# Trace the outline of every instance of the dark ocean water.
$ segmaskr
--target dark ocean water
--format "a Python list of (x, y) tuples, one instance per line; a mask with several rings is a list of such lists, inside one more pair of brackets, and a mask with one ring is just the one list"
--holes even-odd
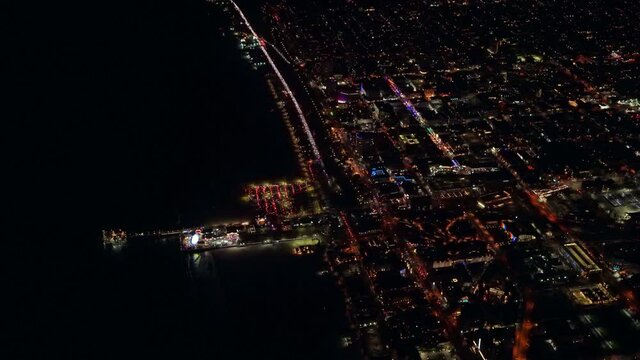
[(236, 217), (244, 213), (239, 201), (244, 183), (296, 177), (298, 170), (289, 137), (264, 80), (241, 56), (234, 38), (222, 37), (220, 27), (225, 23), (204, 0), (171, 1), (121, 1), (73, 7), (65, 4), (53, 6), (52, 12), (25, 9), (25, 16), (36, 19), (26, 24), (19, 20), (13, 38), (18, 49), (7, 53), (22, 55), (12, 59), (12, 95), (18, 95), (12, 121), (6, 124), (19, 135), (10, 137), (12, 151), (19, 150), (20, 158), (12, 158), (16, 174), (29, 174), (15, 178), (40, 202), (29, 214), (33, 221), (43, 221), (54, 212), (60, 226), (82, 222), (84, 226), (98, 229), (114, 227), (141, 230), (199, 224), (218, 218)]
[(234, 38), (222, 36), (219, 29), (225, 22), (203, 2), (165, 5), (154, 2), (131, 24), (135, 39), (120, 49), (122, 58), (115, 64), (115, 81), (111, 79), (113, 91), (105, 101), (110, 120), (107, 132), (113, 136), (112, 142), (106, 139), (103, 155), (111, 172), (109, 185), (105, 186), (103, 220), (105, 225), (139, 228), (167, 227), (197, 224), (215, 219), (246, 215), (246, 209), (239, 203), (243, 184), (254, 181), (294, 177), (298, 171), (288, 136), (263, 77), (242, 60)]
[[(147, 1), (82, 2), (78, 4), (54, 3), (35, 9), (25, 5), (9, 25), (10, 45), (10, 120), (2, 133), (8, 156), (9, 202), (12, 213), (10, 229), (34, 235), (38, 247), (22, 246), (15, 252), (6, 252), (19, 263), (9, 267), (8, 293), (12, 301), (10, 323), (16, 340), (8, 342), (12, 358), (90, 359), (101, 358), (243, 359), (248, 358), (283, 359), (338, 358), (337, 342), (343, 331), (341, 301), (330, 279), (316, 276), (323, 265), (319, 257), (294, 257), (286, 247), (227, 250), (202, 254), (198, 260), (180, 253), (175, 242), (138, 242), (117, 253), (103, 253), (99, 230), (108, 226), (136, 229), (169, 228), (242, 215), (244, 210), (239, 202), (243, 183), (296, 176), (298, 171), (289, 139), (262, 77), (241, 59), (234, 40), (220, 36), (220, 21), (203, 1)], [(256, 7), (246, 10), (255, 15)]]
[(110, 355), (115, 348), (114, 356), (126, 348), (128, 357), (147, 357), (151, 354), (162, 356), (177, 352), (182, 358), (249, 359), (341, 359), (349, 355), (340, 348), (340, 338), (347, 334), (341, 297), (331, 277), (318, 275), (323, 262), (320, 254), (304, 257), (292, 255), (292, 244), (264, 245), (213, 251), (190, 255), (178, 254), (175, 242), (158, 242), (153, 244), (143, 243), (134, 244), (120, 251), (106, 254), (105, 276), (103, 305), (108, 307), (107, 316), (101, 319), (105, 329), (118, 329), (113, 340), (118, 342), (115, 347), (105, 349)]

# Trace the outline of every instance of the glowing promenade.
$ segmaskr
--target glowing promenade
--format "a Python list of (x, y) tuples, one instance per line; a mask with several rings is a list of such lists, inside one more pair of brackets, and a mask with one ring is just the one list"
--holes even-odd
[[(267, 51), (263, 42), (260, 42), (260, 48), (268, 62), (271, 66), (274, 72), (279, 79), (286, 92), (289, 96), (297, 112), (303, 126), (306, 136), (314, 154), (315, 159), (320, 166), (323, 172), (325, 172), (325, 168), (321, 156), (306, 119), (298, 102), (290, 88)], [(250, 31), (257, 39), (261, 39), (254, 30), (245, 15), (236, 3), (232, 0), (229, 1), (235, 8)]]
[(442, 140), (439, 136), (432, 128), (428, 126), (427, 122), (415, 108), (412, 103), (402, 92), (391, 78), (385, 75), (385, 79), (393, 92), (399, 98), (406, 108), (418, 122), (423, 127), (426, 129), (432, 142), (437, 146), (439, 150), (452, 160), (454, 167), (459, 167), (460, 165), (457, 160), (454, 159), (455, 155), (450, 146)]

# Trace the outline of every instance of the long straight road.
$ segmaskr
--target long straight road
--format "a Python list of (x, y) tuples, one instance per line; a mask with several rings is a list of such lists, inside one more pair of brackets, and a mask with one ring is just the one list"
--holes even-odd
[[(325, 169), (324, 163), (317, 145), (302, 109), (294, 94), (269, 54), (264, 43), (260, 40), (259, 44), (260, 48), (275, 74), (278, 78), (292, 102), (304, 129), (305, 134), (314, 154), (315, 159), (324, 173)], [(254, 30), (250, 23), (241, 9), (233, 0), (229, 1), (234, 7), (242, 19), (249, 30), (256, 39), (261, 39)]]
[(399, 88), (390, 76), (384, 76), (390, 88), (401, 101), (406, 108), (418, 122), (427, 132), (431, 140), (445, 156), (449, 157), (455, 167), (459, 167), (460, 165), (456, 159), (455, 161), (455, 155), (451, 147), (439, 137), (439, 135), (429, 126), (424, 118), (415, 108), (411, 101)]

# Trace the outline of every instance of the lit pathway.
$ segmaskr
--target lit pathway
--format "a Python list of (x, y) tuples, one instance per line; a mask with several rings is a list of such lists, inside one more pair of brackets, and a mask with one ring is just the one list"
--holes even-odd
[[(279, 79), (286, 92), (289, 96), (298, 114), (304, 129), (306, 136), (314, 154), (315, 159), (320, 166), (323, 172), (325, 172), (325, 168), (321, 156), (306, 119), (298, 102), (290, 88), (267, 51), (264, 42), (260, 42), (260, 48), (271, 66), (274, 72)], [(261, 39), (253, 29), (245, 15), (236, 3), (232, 0), (229, 1), (235, 8), (243, 20), (247, 27), (256, 39)]]
[(427, 122), (415, 108), (409, 98), (405, 96), (395, 83), (389, 76), (385, 76), (385, 79), (393, 92), (401, 101), (412, 115), (427, 132), (432, 141), (446, 156), (450, 158), (455, 168), (461, 166), (455, 158), (455, 155), (451, 147), (441, 139), (437, 133), (432, 128), (428, 126)]

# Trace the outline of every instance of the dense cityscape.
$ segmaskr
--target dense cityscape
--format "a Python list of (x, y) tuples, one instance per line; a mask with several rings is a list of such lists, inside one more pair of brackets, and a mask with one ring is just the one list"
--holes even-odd
[(300, 177), (276, 181), (259, 176), (239, 195), (253, 210), (241, 221), (142, 232), (103, 230), (104, 245), (111, 249), (148, 238), (176, 238), (182, 253), (193, 254), (229, 248), (291, 243), (294, 256), (318, 254), (341, 293), (349, 332), (342, 337), (342, 346), (352, 359), (634, 359), (640, 356), (640, 97), (640, 34), (637, 30), (640, 3), (633, 0), (538, 1), (342, 0), (272, 0), (263, 5), (257, 18), (246, 16), (244, 5), (230, 0), (211, 0), (210, 11), (225, 20), (219, 31), (233, 38), (246, 62), (263, 78), (289, 132), (277, 141), (290, 141), (298, 162)]

